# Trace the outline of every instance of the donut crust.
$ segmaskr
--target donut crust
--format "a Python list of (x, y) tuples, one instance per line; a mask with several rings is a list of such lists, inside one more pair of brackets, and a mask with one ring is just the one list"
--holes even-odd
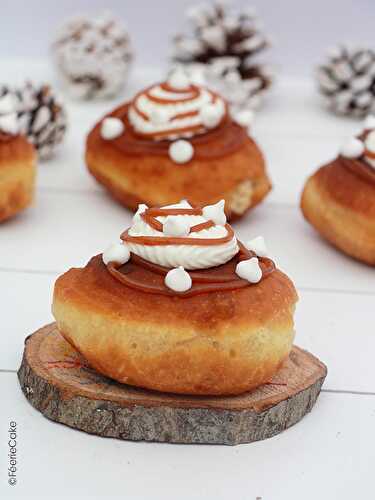
[[(88, 169), (98, 182), (104, 186), (117, 201), (134, 211), (140, 202), (152, 206), (163, 206), (178, 202), (182, 199), (186, 199), (195, 206), (214, 203), (221, 199), (225, 199), (228, 219), (239, 217), (263, 200), (272, 187), (266, 172), (264, 158), (259, 148), (251, 138), (247, 137), (237, 151), (218, 157), (208, 159), (194, 158), (186, 165), (178, 165), (167, 156), (154, 155), (147, 152), (136, 156), (116, 147), (111, 141), (102, 139), (100, 132), (100, 121), (88, 135), (86, 147), (86, 162)], [(220, 140), (215, 140), (207, 146), (220, 150)]]
[(34, 147), (22, 135), (8, 140), (0, 141), (0, 223), (13, 216), (30, 205), (33, 199), (36, 169), (36, 155)]
[(322, 236), (340, 250), (352, 257), (372, 266), (375, 266), (375, 185), (363, 179), (348, 169), (337, 159), (322, 167), (308, 179), (303, 191), (301, 201), (301, 208), (305, 218), (315, 227)]
[(287, 276), (277, 270), (257, 284), (236, 290), (205, 293), (186, 298), (150, 294), (127, 287), (112, 277), (98, 254), (83, 268), (73, 268), (57, 279), (54, 290), (53, 311), (59, 330), (66, 340), (78, 350), (96, 370), (117, 381), (158, 391), (199, 395), (238, 394), (252, 389), (270, 380), (289, 354), (294, 337), (293, 316), (297, 296), (294, 286)]

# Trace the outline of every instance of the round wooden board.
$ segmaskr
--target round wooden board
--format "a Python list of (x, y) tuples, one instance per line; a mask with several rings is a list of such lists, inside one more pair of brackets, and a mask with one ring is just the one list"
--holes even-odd
[(23, 392), (30, 403), (44, 415), (53, 420), (93, 434), (122, 439), (182, 443), (238, 444), (265, 439), (279, 433), (297, 422), (311, 410), (318, 396), (327, 372), (325, 365), (309, 353), (294, 346), (289, 358), (270, 383), (264, 385), (254, 391), (237, 396), (211, 397), (176, 395), (144, 390), (118, 383), (101, 375), (89, 367), (82, 357), (59, 333), (55, 324), (49, 324), (26, 339), (23, 359), (18, 375)]

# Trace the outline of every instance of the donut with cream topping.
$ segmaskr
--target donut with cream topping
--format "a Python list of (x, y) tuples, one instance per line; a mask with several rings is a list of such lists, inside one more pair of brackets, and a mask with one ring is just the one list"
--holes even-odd
[(30, 205), (33, 198), (35, 186), (36, 160), (36, 154), (34, 146), (27, 141), (26, 137), (20, 134), (14, 99), (10, 93), (3, 91), (0, 87), (0, 222), (4, 221), (20, 212)]
[(370, 265), (375, 266), (375, 117), (368, 117), (359, 136), (350, 138), (342, 147), (337, 158), (322, 167), (306, 181), (301, 200), (301, 208), (305, 217), (318, 231), (327, 240), (343, 252)]
[[(190, 394), (238, 394), (252, 389), (270, 380), (289, 354), (294, 336), (293, 315), (297, 296), (294, 286), (287, 276), (277, 269), (271, 259), (257, 254), (238, 241), (232, 228), (222, 219), (205, 215), (210, 212), (183, 202), (161, 208), (140, 207), (134, 217), (131, 227), (121, 235), (121, 242), (112, 245), (101, 255), (93, 257), (83, 269), (72, 269), (60, 277), (55, 284), (53, 311), (60, 332), (87, 360), (96, 370), (120, 382), (160, 391)], [(163, 231), (170, 217), (175, 217), (175, 228), (181, 226), (185, 231)], [(262, 238), (249, 241), (250, 248), (260, 247), (260, 254), (265, 254), (265, 245)]]
[(229, 218), (238, 217), (261, 201), (271, 188), (261, 151), (248, 134), (251, 117), (231, 118), (227, 103), (220, 95), (204, 87), (191, 82), (182, 70), (177, 70), (164, 82), (153, 85), (137, 94), (131, 101), (122, 105), (101, 120), (89, 134), (86, 147), (86, 162), (89, 170), (99, 182), (103, 184), (117, 200), (133, 210), (141, 203), (152, 205), (164, 205), (176, 203), (184, 197), (194, 204), (213, 204), (224, 198), (226, 202), (226, 211)]

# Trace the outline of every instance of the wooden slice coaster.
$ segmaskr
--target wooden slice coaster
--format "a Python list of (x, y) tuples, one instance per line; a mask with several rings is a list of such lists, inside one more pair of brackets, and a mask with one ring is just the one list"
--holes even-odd
[(271, 382), (262, 386), (254, 391), (237, 396), (223, 397), (188, 396), (160, 393), (136, 388), (118, 383), (101, 375), (88, 366), (82, 357), (59, 333), (55, 324), (49, 324), (26, 339), (23, 359), (18, 375), (23, 392), (30, 403), (44, 415), (53, 420), (93, 434), (127, 440), (138, 440), (183, 443), (235, 444), (252, 442), (273, 436), (296, 423), (311, 410), (318, 396), (327, 372), (325, 365), (308, 352), (294, 346), (289, 358)]

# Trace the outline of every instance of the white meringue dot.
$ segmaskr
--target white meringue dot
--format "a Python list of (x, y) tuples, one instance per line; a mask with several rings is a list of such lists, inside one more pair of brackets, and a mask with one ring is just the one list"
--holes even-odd
[(193, 84), (201, 86), (206, 84), (205, 70), (201, 67), (194, 67), (196, 68), (192, 68), (190, 75), (190, 82)]
[(190, 224), (188, 218), (181, 216), (167, 216), (163, 224), (163, 234), (167, 236), (182, 237), (188, 235), (190, 231)]
[(241, 261), (237, 264), (236, 269), (236, 274), (241, 278), (250, 282), (254, 284), (259, 282), (262, 278), (262, 271), (259, 265), (258, 257), (253, 257), (249, 259)]
[(368, 134), (365, 140), (365, 149), (372, 153), (375, 153), (375, 130)]
[(134, 215), (133, 218), (133, 222), (138, 221), (140, 217), (148, 208), (149, 207), (145, 204), (139, 204), (137, 210)]
[(212, 220), (216, 225), (225, 225), (227, 220), (224, 209), (225, 205), (225, 200), (221, 200), (215, 204), (203, 207), (202, 211), (203, 217), (208, 220)]
[(257, 256), (262, 257), (267, 257), (268, 253), (264, 238), (261, 236), (259, 236), (247, 242), (246, 243), (245, 245), (247, 249), (254, 252)]
[(108, 117), (103, 119), (101, 126), (100, 132), (103, 139), (108, 140), (114, 139), (120, 136), (123, 132), (125, 128), (123, 123), (120, 119), (113, 117)]
[(169, 155), (172, 160), (176, 163), (181, 164), (189, 162), (192, 158), (194, 154), (194, 149), (191, 143), (188, 141), (182, 139), (174, 142), (170, 144), (169, 149)]
[(126, 244), (122, 243), (114, 243), (107, 248), (103, 253), (102, 257), (103, 261), (106, 265), (112, 262), (121, 265), (125, 264), (130, 258), (130, 253), (129, 249)]
[(189, 274), (185, 270), (181, 265), (180, 267), (172, 269), (166, 274), (165, 279), (165, 285), (172, 290), (178, 292), (184, 292), (190, 289), (192, 285), (192, 280)]
[(250, 110), (244, 110), (236, 113), (235, 113), (233, 118), (235, 122), (241, 126), (245, 127), (249, 127), (252, 123), (254, 119), (254, 112)]
[(363, 153), (365, 148), (363, 142), (357, 138), (353, 137), (346, 141), (343, 145), (340, 150), (340, 154), (345, 157), (348, 158), (356, 158), (360, 157)]
[(167, 82), (169, 86), (177, 90), (181, 90), (188, 89), (190, 86), (190, 82), (188, 77), (184, 70), (180, 68), (178, 68), (173, 71), (169, 77)]
[(20, 130), (20, 126), (16, 113), (12, 113), (6, 115), (0, 116), (0, 131), (2, 131), (8, 134), (12, 135), (16, 135), (18, 134)]
[(192, 207), (192, 206), (188, 201), (187, 199), (183, 199), (179, 201), (181, 202), (168, 207), (171, 208), (184, 208), (191, 209)]
[(209, 128), (213, 128), (217, 126), (220, 122), (223, 114), (220, 109), (215, 104), (211, 103), (203, 106), (200, 111), (199, 115), (202, 123), (205, 127)]
[(364, 130), (368, 130), (375, 129), (375, 116), (373, 115), (368, 115), (365, 119), (363, 125)]

